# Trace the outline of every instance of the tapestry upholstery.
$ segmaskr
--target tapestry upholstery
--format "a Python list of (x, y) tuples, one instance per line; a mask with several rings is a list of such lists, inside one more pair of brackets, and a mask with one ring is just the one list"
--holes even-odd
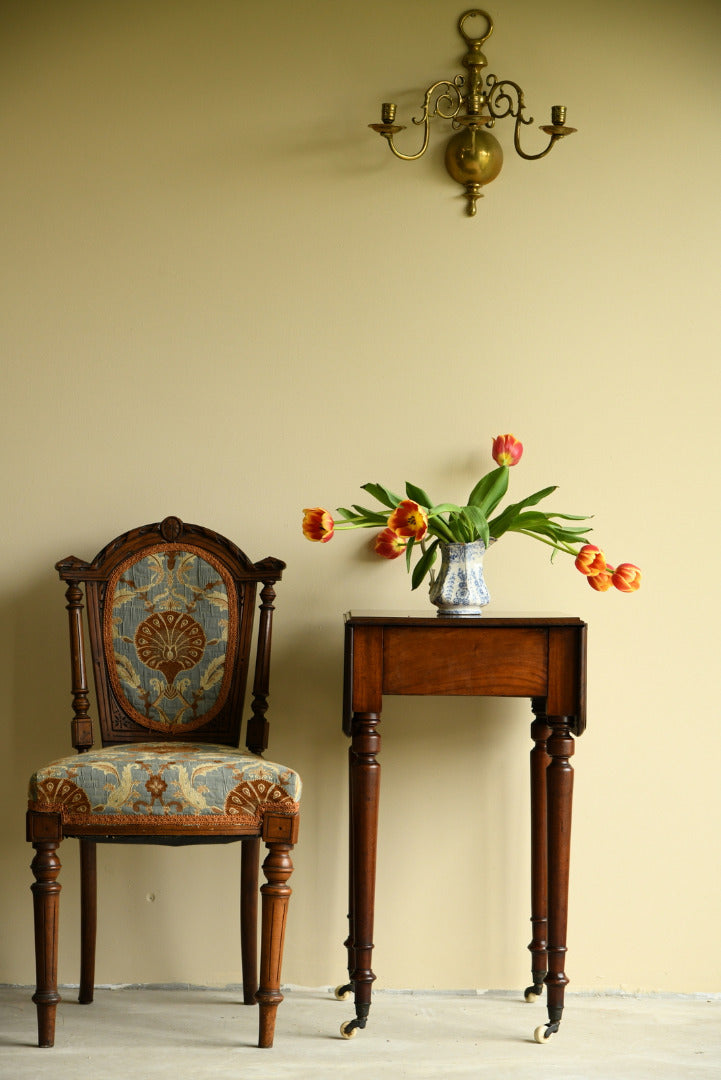
[(58, 759), (34, 773), (29, 784), (29, 809), (60, 813), (64, 826), (107, 824), (109, 829), (142, 823), (143, 830), (163, 832), (173, 823), (191, 828), (206, 823), (211, 816), (215, 825), (259, 825), (265, 813), (296, 815), (301, 792), (301, 778), (295, 771), (234, 747), (189, 743), (150, 742), (104, 748)]
[(232, 674), (225, 655), (235, 656), (236, 618), (236, 588), (228, 571), (207, 552), (194, 551), (190, 545), (166, 544), (121, 564), (109, 580), (102, 632), (112, 688), (125, 711), (139, 724), (150, 731), (186, 733), (210, 721), (224, 705)]

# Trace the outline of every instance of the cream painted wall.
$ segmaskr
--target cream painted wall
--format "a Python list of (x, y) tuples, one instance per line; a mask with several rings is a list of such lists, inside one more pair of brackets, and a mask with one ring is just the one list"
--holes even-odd
[[(543, 547), (509, 537), (487, 559), (495, 611), (562, 610), (589, 621), (589, 731), (578, 744), (568, 969), (574, 988), (719, 992), (721, 887), (717, 609), (713, 540), (720, 525), (714, 468), (719, 456), (719, 139), (721, 10), (715, 1), (660, 2), (495, 0), (489, 68), (521, 82), (539, 124), (561, 100), (580, 133), (536, 164), (511, 153), (471, 222), (436, 150), (414, 165), (395, 162), (366, 127), (388, 96), (409, 110), (429, 81), (458, 71), (457, 1), (305, 0), (260, 6), (241, 0), (6, 1), (1, 43), (3, 274), (2, 489), (5, 512), (0, 590), (4, 768), (0, 830), (2, 937), (0, 981), (30, 983), (33, 975), (29, 858), (22, 831), (25, 781), (35, 763), (69, 750), (69, 685), (63, 598), (52, 564), (70, 552), (89, 558), (117, 532), (171, 513), (227, 532), (254, 558), (277, 554), (290, 565), (278, 596), (271, 751), (303, 772), (306, 790), (284, 976), (303, 985), (333, 984), (343, 975), (346, 745), (339, 724), (344, 609), (427, 607), (399, 566), (370, 559), (364, 534), (313, 547), (299, 533), (301, 507), (352, 502), (366, 480), (422, 483), (443, 498), (461, 499), (489, 462), (490, 436), (510, 429), (525, 441), (527, 455), (512, 477), (514, 495), (557, 482), (559, 508), (596, 514), (596, 537), (613, 558), (642, 564), (645, 584), (636, 597), (594, 594), (563, 558), (551, 565)], [(384, 777), (375, 964), (381, 987), (523, 987), (528, 981), (527, 709), (525, 703), (393, 699), (384, 717)], [(236, 983), (236, 849), (178, 851), (143, 848), (102, 853), (98, 981)], [(77, 853), (63, 844), (61, 980), (78, 980)]]

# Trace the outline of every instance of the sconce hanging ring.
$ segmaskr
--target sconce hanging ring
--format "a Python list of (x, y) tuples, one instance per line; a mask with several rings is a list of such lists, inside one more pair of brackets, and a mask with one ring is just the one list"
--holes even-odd
[[(472, 9), (467, 11), (459, 18), (458, 25), (458, 31), (470, 48), (475, 44), (478, 48), (489, 38), (493, 31), (494, 25), (492, 18), (487, 12), (481, 9)], [(488, 28), (485, 34), (479, 37), (472, 37), (464, 30), (463, 25), (466, 20), (475, 16), (480, 16), (486, 20)]]

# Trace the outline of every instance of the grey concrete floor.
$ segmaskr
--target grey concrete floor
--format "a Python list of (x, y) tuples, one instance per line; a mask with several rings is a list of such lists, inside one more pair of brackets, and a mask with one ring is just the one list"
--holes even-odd
[(561, 1031), (543, 1046), (533, 1042), (533, 1029), (546, 1019), (542, 1003), (527, 1004), (515, 995), (493, 991), (474, 994), (376, 992), (368, 1028), (349, 1041), (339, 1038), (339, 1023), (354, 1016), (350, 1002), (337, 1002), (328, 989), (287, 989), (278, 1016), (275, 1045), (270, 1051), (256, 1048), (256, 1010), (240, 1004), (237, 989), (98, 989), (93, 1006), (79, 1006), (68, 988), (58, 1009), (56, 1044), (53, 1049), (37, 1049), (35, 1014), (28, 989), (0, 989), (0, 1077), (4, 1080), (112, 1080), (116, 1078), (192, 1080), (314, 1078), (451, 1080), (458, 1077), (572, 1080), (679, 1080), (689, 1077), (721, 1079), (721, 996), (597, 996), (568, 993)]

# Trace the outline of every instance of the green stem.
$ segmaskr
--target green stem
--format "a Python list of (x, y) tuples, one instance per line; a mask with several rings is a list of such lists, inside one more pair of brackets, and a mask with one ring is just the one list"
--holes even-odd
[(559, 550), (575, 556), (579, 553), (569, 545), (560, 544), (531, 531), (523, 529), (518, 530), (512, 530), (519, 532), (517, 533), (531, 537), (557, 550)]
[(433, 531), (436, 536), (441, 540), (452, 543), (457, 542), (456, 538), (451, 531), (446, 522), (439, 517), (429, 517), (429, 531)]
[(379, 524), (370, 522), (364, 522), (348, 523), (350, 522), (340, 523), (336, 522), (334, 526), (334, 531), (344, 531), (361, 528), (376, 528), (380, 529), (383, 527)]

